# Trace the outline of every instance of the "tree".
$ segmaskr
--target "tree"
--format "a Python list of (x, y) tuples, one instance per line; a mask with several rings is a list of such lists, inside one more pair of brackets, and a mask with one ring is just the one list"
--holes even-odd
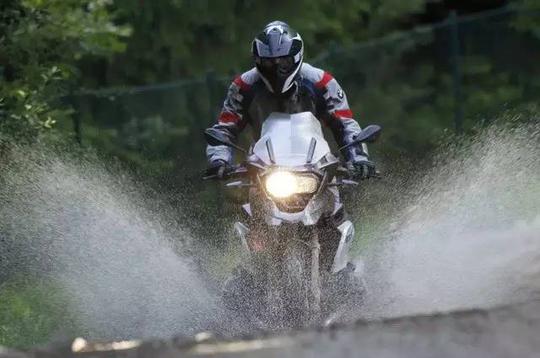
[(113, 14), (108, 11), (110, 0), (4, 0), (0, 6), (0, 73), (1, 77), (0, 98), (0, 139), (15, 135), (21, 139), (30, 139), (50, 128), (57, 122), (68, 119), (72, 110), (59, 101), (76, 83), (79, 73), (76, 64), (80, 59), (90, 55), (103, 58), (124, 50), (125, 46), (121, 39), (130, 33), (129, 27), (117, 26), (112, 22)]
[[(307, 44), (306, 53), (309, 60), (327, 49), (332, 42), (346, 45), (378, 36), (406, 27), (404, 20), (413, 14), (423, 12), (427, 0), (301, 0), (293, 1), (279, 0), (267, 1), (245, 0), (173, 0), (149, 1), (117, 0), (114, 4), (120, 22), (130, 24), (133, 28), (133, 36), (128, 40), (126, 52), (115, 56), (108, 64), (101, 62), (86, 63), (88, 73), (86, 85), (93, 87), (116, 85), (137, 85), (163, 82), (201, 75), (209, 69), (222, 74), (236, 73), (251, 65), (250, 44), (257, 32), (269, 21), (279, 19), (288, 22), (301, 33)], [(104, 75), (96, 78), (96, 72)]]

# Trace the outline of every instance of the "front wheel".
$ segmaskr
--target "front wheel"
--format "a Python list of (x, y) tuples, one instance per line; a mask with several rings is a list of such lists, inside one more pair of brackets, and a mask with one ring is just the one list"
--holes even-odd
[(273, 250), (253, 258), (252, 265), (254, 269), (254, 275), (248, 275), (246, 270), (242, 270), (245, 274), (238, 277), (244, 279), (230, 280), (225, 292), (230, 294), (224, 297), (234, 304), (228, 304), (227, 307), (235, 311), (248, 311), (252, 321), (260, 322), (268, 329), (275, 330), (291, 328), (299, 328), (319, 324), (321, 316), (321, 283), (319, 258), (320, 252), (320, 247), (317, 234), (312, 234), (308, 239), (295, 237), (283, 240), (285, 246), (277, 247)]
[(281, 282), (278, 282), (281, 302), (281, 311), (283, 315), (283, 325), (292, 328), (304, 327), (318, 322), (320, 318), (321, 285), (320, 281), (319, 262), (319, 257), (320, 247), (318, 244), (318, 239), (315, 235), (308, 241), (290, 240), (283, 256), (283, 262), (280, 269), (281, 273)]

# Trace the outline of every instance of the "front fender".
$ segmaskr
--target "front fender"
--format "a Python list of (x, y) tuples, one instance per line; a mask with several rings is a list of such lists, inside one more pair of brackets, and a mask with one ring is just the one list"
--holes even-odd
[(337, 228), (341, 234), (340, 240), (334, 259), (332, 267), (332, 272), (336, 273), (345, 268), (349, 260), (349, 252), (351, 244), (354, 238), (355, 231), (352, 222), (347, 220), (337, 227)]

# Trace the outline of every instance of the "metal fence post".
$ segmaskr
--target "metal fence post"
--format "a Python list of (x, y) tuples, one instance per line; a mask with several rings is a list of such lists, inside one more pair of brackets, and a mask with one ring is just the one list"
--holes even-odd
[[(217, 80), (215, 71), (212, 69), (207, 71), (206, 76), (206, 82), (208, 97), (208, 117), (203, 126), (199, 131), (202, 134), (205, 127), (208, 123), (212, 123), (216, 121), (217, 114), (216, 112), (217, 102), (215, 93), (216, 89)], [(225, 202), (226, 202), (223, 191), (218, 188), (213, 188), (214, 195), (216, 198), (216, 205), (217, 213), (222, 213), (225, 209)], [(202, 135), (200, 137), (202, 139)]]
[[(330, 60), (328, 64), (326, 65), (332, 64), (332, 62), (335, 63), (335, 59), (338, 58), (337, 53), (339, 52), (339, 48), (338, 44), (334, 41), (331, 41), (328, 47), (328, 59)], [(332, 69), (331, 67), (332, 74), (337, 77), (335, 78), (341, 77), (342, 74), (339, 71), (334, 65)]]
[(459, 30), (456, 11), (454, 9), (450, 14), (450, 19), (449, 19), (451, 35), (452, 78), (454, 102), (454, 117), (455, 131), (459, 134), (463, 132), (463, 119), (464, 115), (463, 106), (462, 81), (461, 60), (460, 51)]
[(75, 108), (75, 101), (79, 101), (79, 107), (78, 105), (79, 110), (74, 112), (71, 117), (73, 126), (73, 135), (75, 140), (78, 145), (82, 145), (82, 139), (81, 116), (81, 110), (80, 112), (81, 104), (81, 98), (76, 96), (72, 93), (65, 98), (69, 105), (73, 108)]
[(73, 116), (73, 119), (74, 135), (76, 142), (80, 145), (82, 145), (82, 141), (81, 124), (80, 116), (76, 114), (76, 115)]
[(206, 82), (208, 93), (208, 119), (209, 121), (213, 120), (216, 115), (215, 110), (217, 104), (215, 96), (216, 84), (217, 83), (216, 74), (214, 70), (208, 70), (206, 77)]

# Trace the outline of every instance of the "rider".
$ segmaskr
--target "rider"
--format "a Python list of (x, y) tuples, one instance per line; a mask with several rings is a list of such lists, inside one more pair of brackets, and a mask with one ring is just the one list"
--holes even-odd
[[(330, 128), (339, 146), (350, 144), (362, 129), (354, 119), (345, 94), (336, 80), (327, 72), (303, 62), (304, 45), (301, 36), (286, 23), (279, 21), (273, 21), (265, 26), (263, 30), (252, 42), (252, 51), (255, 67), (234, 79), (230, 86), (217, 123), (213, 127), (222, 131), (234, 140), (248, 123), (257, 136), (261, 131), (262, 122), (273, 112), (297, 113), (309, 111)], [(353, 145), (344, 152), (348, 169), (355, 179), (367, 179), (376, 173), (374, 164), (369, 160), (366, 145)], [(206, 152), (210, 164), (206, 175), (216, 175), (221, 178), (232, 170), (232, 148), (223, 145), (213, 146), (208, 145)], [(242, 284), (233, 277), (226, 286), (234, 286)]]

